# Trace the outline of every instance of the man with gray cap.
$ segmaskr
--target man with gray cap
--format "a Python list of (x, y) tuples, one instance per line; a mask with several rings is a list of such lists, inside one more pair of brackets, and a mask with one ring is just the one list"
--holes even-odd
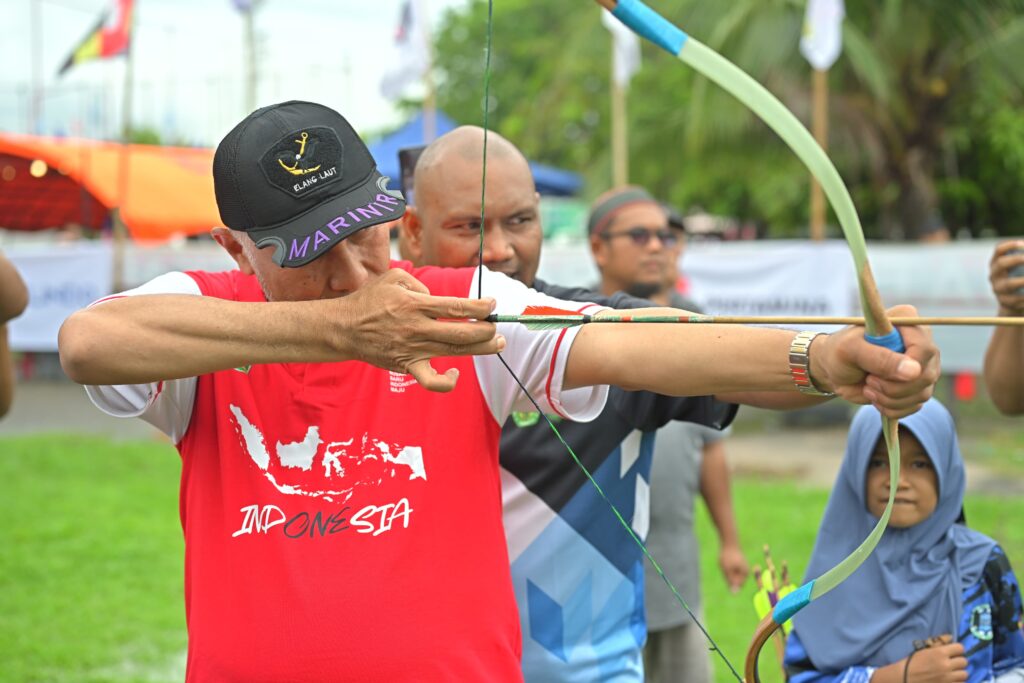
[[(740, 549), (722, 433), (692, 422), (672, 421), (659, 428), (654, 445), (650, 476), (650, 523), (646, 546), (695, 613), (702, 615), (699, 550), (694, 525), (695, 504), (698, 493), (704, 500), (718, 536), (720, 569), (731, 591), (739, 590), (750, 568)], [(685, 238), (685, 219), (640, 187), (628, 185), (607, 191), (593, 202), (588, 223), (592, 252), (601, 274), (600, 290), (606, 294), (620, 290), (647, 297), (660, 304), (697, 312), (696, 307), (676, 290)], [(648, 563), (644, 569), (644, 605), (649, 634), (644, 649), (645, 680), (655, 683), (706, 683), (712, 679), (706, 638), (691, 618), (674, 604), (674, 595)]]
[[(793, 333), (777, 330), (598, 325), (540, 332), (484, 322), (490, 312), (519, 313), (528, 305), (569, 306), (488, 269), (417, 268), (389, 260), (387, 224), (403, 212), (405, 203), (383, 181), (362, 141), (338, 112), (309, 102), (289, 102), (258, 109), (235, 127), (218, 146), (213, 168), (217, 201), (225, 225), (213, 234), (239, 265), (236, 271), (172, 273), (71, 315), (60, 331), (60, 352), (65, 371), (109, 414), (141, 417), (170, 435), (182, 457), (180, 505), (185, 541), (186, 618), (189, 634), (187, 681), (518, 681), (521, 642), (502, 526), (498, 445), (501, 423), (527, 404), (510, 368), (545, 410), (586, 421), (603, 407), (609, 383), (684, 395), (726, 391), (798, 391), (788, 364)], [(927, 399), (938, 373), (937, 353), (926, 328), (902, 328), (908, 351), (903, 355), (868, 345), (856, 328), (820, 338), (811, 346), (807, 367), (817, 387), (903, 416)], [(450, 368), (441, 375), (430, 368), (431, 357)], [(494, 299), (468, 299), (480, 289)], [(687, 355), (668, 353), (680, 346), (692, 347)]]

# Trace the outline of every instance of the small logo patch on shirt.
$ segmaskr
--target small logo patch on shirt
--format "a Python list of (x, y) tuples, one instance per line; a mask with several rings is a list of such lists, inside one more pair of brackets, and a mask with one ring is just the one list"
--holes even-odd
[(536, 412), (528, 412), (514, 411), (511, 415), (516, 426), (521, 428), (528, 427), (535, 425), (540, 420), (540, 414)]
[(390, 371), (389, 372), (389, 390), (393, 393), (405, 393), (407, 388), (416, 384), (416, 380), (411, 375)]
[[(533, 411), (513, 411), (512, 418), (515, 425), (520, 428), (524, 428), (534, 426), (539, 422), (541, 417), (540, 413)], [(557, 415), (549, 415), (548, 418), (551, 422), (556, 424), (562, 421), (561, 417)]]
[(986, 642), (992, 640), (993, 635), (991, 605), (983, 604), (973, 608), (970, 619), (970, 632), (980, 641)]

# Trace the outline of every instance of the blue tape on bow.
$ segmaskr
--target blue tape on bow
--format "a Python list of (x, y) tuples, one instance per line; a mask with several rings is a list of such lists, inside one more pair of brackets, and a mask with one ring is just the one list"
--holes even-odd
[(783, 597), (776, 605), (773, 610), (772, 617), (776, 624), (782, 625), (791, 618), (811, 601), (811, 592), (815, 581), (810, 581), (802, 586)]
[(638, 0), (620, 0), (612, 14), (635, 32), (666, 50), (674, 55), (678, 54), (688, 38), (687, 34)]
[(883, 336), (865, 335), (866, 340), (872, 344), (884, 347), (899, 353), (903, 353), (905, 349), (901, 335), (895, 328), (888, 334)]

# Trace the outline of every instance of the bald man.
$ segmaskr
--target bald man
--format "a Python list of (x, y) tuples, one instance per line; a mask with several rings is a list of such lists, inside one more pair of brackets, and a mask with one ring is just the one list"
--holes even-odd
[[(505, 529), (509, 544), (512, 575), (524, 635), (523, 668), (526, 681), (643, 681), (642, 647), (645, 639), (642, 553), (538, 414), (520, 413), (504, 424), (500, 445)], [(646, 535), (650, 474), (656, 429), (670, 420), (687, 420), (719, 429), (731, 422), (736, 406), (710, 397), (677, 398), (611, 388), (606, 407), (593, 422), (561, 422), (558, 429), (642, 539)], [(467, 126), (442, 137), (424, 151), (415, 170), (416, 205), (407, 210), (403, 241), (414, 262), (423, 265), (471, 265), (478, 260), (480, 220), (482, 130)], [(526, 159), (510, 142), (492, 133), (488, 140), (487, 203), (483, 264), (555, 297), (617, 308), (649, 307), (655, 304), (623, 295), (612, 296), (554, 286), (536, 279), (543, 235), (536, 192)]]
[[(643, 603), (643, 558), (640, 550), (538, 414), (516, 413), (503, 426), (499, 450), (505, 523), (514, 589), (524, 635), (523, 668), (526, 681), (642, 681), (644, 676), (641, 653), (646, 634)], [(558, 426), (564, 438), (641, 538), (647, 534), (648, 498), (655, 430), (677, 419), (720, 429), (732, 420), (736, 401), (778, 408), (805, 406), (823, 399), (798, 394), (754, 393), (681, 398), (611, 387), (605, 409), (590, 423), (563, 421)], [(463, 126), (433, 142), (421, 155), (415, 170), (415, 205), (406, 209), (401, 238), (416, 265), (478, 266), (481, 223), (483, 129)], [(592, 291), (554, 286), (536, 278), (543, 235), (537, 194), (526, 159), (513, 144), (492, 132), (488, 134), (483, 250), (483, 264), (558, 299), (579, 301), (580, 312), (597, 312), (602, 306), (639, 309), (653, 304), (621, 294), (606, 296)], [(680, 359), (698, 346), (679, 345)], [(617, 358), (606, 357), (601, 361), (614, 364)], [(584, 326), (583, 335), (596, 326)], [(629, 326), (613, 326), (625, 332)]]

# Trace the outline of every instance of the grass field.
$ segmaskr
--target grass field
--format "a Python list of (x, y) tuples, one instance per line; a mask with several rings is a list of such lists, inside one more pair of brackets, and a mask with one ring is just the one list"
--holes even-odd
[(0, 507), (3, 517), (0, 540), (0, 680), (15, 682), (181, 681), (184, 669), (180, 656), (186, 645), (182, 601), (182, 540), (177, 514), (178, 455), (171, 446), (142, 442), (120, 443), (98, 438), (55, 436), (0, 440)]
[[(0, 682), (180, 682), (184, 669), (185, 636), (182, 601), (182, 542), (177, 514), (178, 456), (170, 446), (148, 442), (117, 442), (67, 435), (0, 439), (0, 548)], [(759, 561), (761, 544), (770, 543), (776, 561), (788, 560), (797, 580), (801, 577), (828, 491), (807, 489), (788, 483), (739, 480), (735, 486), (737, 516), (745, 549), (752, 563)], [(733, 664), (740, 667), (756, 619), (751, 606), (751, 584), (735, 597), (727, 592), (715, 565), (717, 552), (704, 510), (699, 512), (707, 626)], [(992, 498), (974, 499), (966, 505), (973, 526), (997, 538), (1018, 563), (1024, 562), (1024, 501)], [(767, 648), (762, 668), (765, 682), (781, 681)], [(724, 666), (718, 665), (717, 681), (731, 681)]]

